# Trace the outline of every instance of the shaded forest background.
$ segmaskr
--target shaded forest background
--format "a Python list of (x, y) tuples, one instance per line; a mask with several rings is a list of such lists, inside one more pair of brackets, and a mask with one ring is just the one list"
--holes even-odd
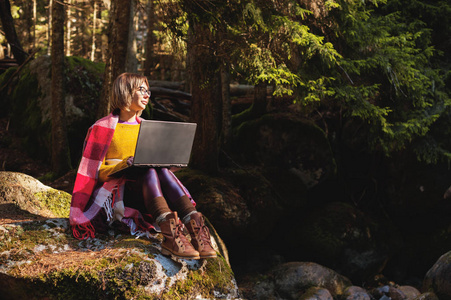
[[(269, 157), (272, 152), (261, 153), (268, 143), (277, 148), (277, 142), (297, 143), (304, 148), (300, 164), (307, 170), (327, 147), (332, 154), (322, 160), (332, 171), (311, 185), (304, 183), (308, 206), (285, 205), (294, 212), (282, 216), (293, 218), (296, 213), (308, 219), (309, 209), (333, 201), (343, 201), (371, 215), (394, 223), (410, 242), (406, 247), (418, 246), (419, 251), (407, 257), (423, 254), (430, 246), (431, 252), (414, 272), (420, 274), (450, 245), (449, 200), (444, 200), (443, 195), (450, 183), (449, 165), (451, 157), (450, 104), (451, 4), (444, 0), (317, 0), (253, 0), (205, 1), (201, 0), (81, 1), (0, 0), (2, 17), (1, 50), (0, 103), (5, 108), (0, 115), (13, 123), (21, 109), (13, 109), (11, 87), (24, 66), (47, 55), (51, 56), (52, 100), (51, 148), (35, 157), (52, 165), (54, 179), (64, 175), (78, 164), (82, 139), (67, 133), (72, 129), (65, 122), (65, 93), (71, 92), (70, 74), (76, 74), (74, 63), (85, 64), (91, 60), (99, 69), (98, 80), (86, 80), (85, 89), (95, 91), (84, 111), (90, 121), (76, 128), (82, 136), (93, 121), (109, 112), (109, 87), (116, 76), (125, 71), (145, 74), (151, 82), (153, 107), (144, 116), (197, 122), (198, 127), (190, 168), (215, 176), (224, 170), (239, 165), (250, 170), (257, 165), (265, 167), (268, 160), (289, 170), (292, 162), (284, 159), (292, 154), (282, 153), (276, 157)], [(268, 119), (272, 116), (266, 128), (296, 119), (314, 125), (319, 131), (314, 138), (301, 132), (293, 139), (289, 125), (279, 130), (280, 140), (261, 141), (245, 130)], [(157, 114), (168, 100), (184, 109)], [(425, 225), (432, 226), (441, 244), (428, 245), (426, 239), (432, 235)], [(320, 136), (328, 142), (324, 148), (317, 148), (313, 141)], [(267, 177), (276, 181), (278, 169), (272, 168)], [(300, 259), (291, 253), (284, 253), (287, 259)], [(230, 242), (231, 252), (241, 245)], [(280, 182), (273, 182), (274, 187), (285, 186)], [(413, 192), (423, 191), (428, 190), (419, 196)], [(282, 196), (292, 191), (279, 191)]]

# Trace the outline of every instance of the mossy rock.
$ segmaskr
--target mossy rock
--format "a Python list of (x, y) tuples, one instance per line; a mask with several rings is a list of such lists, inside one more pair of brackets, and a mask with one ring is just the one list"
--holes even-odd
[(65, 192), (54, 189), (44, 185), (40, 182), (32, 177), (25, 174), (13, 172), (0, 172), (0, 204), (5, 205), (11, 204), (18, 210), (22, 210), (31, 214), (44, 217), (55, 218), (68, 217), (71, 199), (71, 195)]
[(220, 295), (230, 298), (239, 296), (232, 270), (222, 257), (204, 260), (174, 260), (160, 254), (158, 240), (137, 239), (119, 235), (108, 235), (84, 241), (75, 240), (68, 232), (68, 219), (50, 219), (45, 221), (0, 226), (1, 234), (0, 246), (1, 253), (0, 262), (9, 264), (0, 271), (0, 278), (4, 284), (0, 285), (1, 296), (11, 299), (63, 299), (192, 299), (197, 298), (212, 299)]
[[(11, 172), (0, 172), (0, 258), (0, 294), (7, 299), (153, 299), (238, 298), (238, 288), (227, 257), (222, 250), (217, 258), (194, 260), (179, 260), (161, 255), (161, 234), (139, 239), (127, 234), (111, 231), (106, 234), (97, 234), (96, 238), (81, 240), (73, 238), (67, 217), (71, 198), (69, 194), (51, 189), (28, 175)], [(216, 246), (221, 240), (211, 224), (207, 222)], [(9, 205), (17, 207), (15, 211), (9, 210)], [(35, 219), (29, 215), (41, 217)]]

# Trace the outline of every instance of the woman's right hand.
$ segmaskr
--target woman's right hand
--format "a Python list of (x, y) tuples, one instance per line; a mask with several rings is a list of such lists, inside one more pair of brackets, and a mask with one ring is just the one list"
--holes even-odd
[(131, 156), (127, 158), (126, 162), (128, 166), (132, 166), (133, 164), (134, 157), (132, 156)]

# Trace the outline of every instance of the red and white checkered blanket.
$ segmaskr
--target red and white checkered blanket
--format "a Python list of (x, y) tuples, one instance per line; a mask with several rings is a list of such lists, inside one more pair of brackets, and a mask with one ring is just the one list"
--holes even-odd
[[(73, 191), (69, 218), (70, 224), (74, 237), (79, 239), (94, 238), (96, 229), (91, 222), (103, 208), (107, 215), (107, 221), (118, 220), (128, 225), (132, 234), (142, 233), (147, 233), (154, 227), (144, 220), (142, 214), (135, 209), (124, 207), (123, 199), (125, 179), (121, 178), (117, 179), (112, 179), (102, 184), (98, 180), (98, 172), (109, 147), (117, 124), (119, 119), (117, 115), (111, 114), (99, 120), (89, 128), (85, 141), (82, 158), (78, 170)], [(137, 122), (141, 122), (140, 117)]]

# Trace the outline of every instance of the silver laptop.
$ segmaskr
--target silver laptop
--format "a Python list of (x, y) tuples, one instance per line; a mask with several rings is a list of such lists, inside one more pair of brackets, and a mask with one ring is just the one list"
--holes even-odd
[(197, 124), (184, 122), (176, 122), (149, 120), (143, 120), (140, 125), (139, 133), (135, 150), (133, 165), (122, 169), (116, 170), (108, 176), (114, 177), (121, 176), (131, 168), (142, 167), (142, 168), (155, 167), (186, 167), (189, 162)]

